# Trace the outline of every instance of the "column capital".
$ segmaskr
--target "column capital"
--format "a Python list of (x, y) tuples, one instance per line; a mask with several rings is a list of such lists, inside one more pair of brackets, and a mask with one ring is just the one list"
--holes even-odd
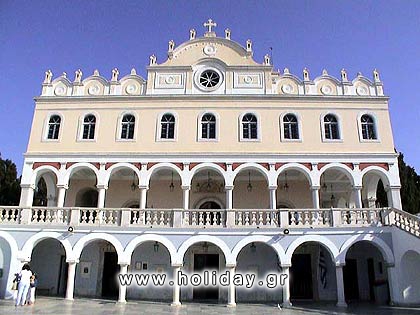
[(118, 265), (120, 265), (120, 267), (126, 267), (130, 265), (130, 263), (125, 261), (121, 261), (123, 262), (118, 262)]
[(183, 264), (181, 263), (172, 263), (171, 266), (176, 268), (177, 267), (183, 267)]
[(272, 185), (268, 187), (270, 191), (271, 190), (277, 190), (278, 186), (276, 185)]
[(283, 268), (291, 268), (292, 264), (291, 266), (291, 262), (290, 264), (280, 264), (280, 267)]
[(182, 190), (191, 190), (191, 185), (181, 185)]
[(236, 268), (237, 266), (237, 264), (235, 263), (227, 263), (226, 266), (226, 268)]
[(234, 188), (234, 186), (232, 185), (227, 185), (223, 188), (226, 190), (233, 190)]
[(73, 265), (78, 263), (80, 262), (79, 259), (67, 259), (66, 261), (69, 265)]
[(352, 190), (362, 190), (362, 186), (358, 186), (354, 185), (352, 188), (354, 189)]
[(97, 189), (103, 189), (107, 190), (108, 189), (108, 185), (106, 184), (100, 184), (96, 185)]
[(36, 189), (35, 188), (35, 184), (21, 184), (20, 187), (25, 189), (26, 188)]
[(391, 268), (395, 267), (395, 262), (385, 262), (385, 267), (387, 268)]
[(143, 189), (148, 190), (149, 188), (149, 186), (147, 185), (140, 185), (138, 186), (141, 191)]
[(67, 190), (69, 188), (68, 184), (58, 184), (56, 185), (58, 189), (62, 189), (62, 188)]
[(320, 190), (320, 186), (318, 185), (314, 185), (309, 188), (312, 190)]
[(345, 266), (345, 262), (338, 261), (336, 262), (335, 263), (335, 267), (338, 268), (343, 268)]

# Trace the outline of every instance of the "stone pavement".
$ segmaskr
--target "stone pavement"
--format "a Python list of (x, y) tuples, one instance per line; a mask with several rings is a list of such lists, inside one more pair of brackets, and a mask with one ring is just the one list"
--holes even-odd
[(195, 315), (200, 314), (219, 315), (223, 314), (260, 315), (305, 315), (332, 314), (339, 315), (343, 314), (366, 315), (399, 315), (420, 314), (420, 307), (416, 308), (395, 307), (366, 305), (351, 305), (346, 309), (339, 309), (332, 305), (300, 304), (289, 309), (280, 309), (275, 305), (247, 304), (238, 304), (236, 308), (228, 308), (221, 304), (205, 304), (186, 303), (179, 307), (172, 307), (167, 303), (131, 301), (126, 304), (117, 304), (113, 301), (93, 299), (77, 299), (72, 302), (57, 298), (52, 298), (40, 297), (33, 306), (15, 307), (12, 300), (0, 300), (0, 315), (18, 314), (67, 315), (137, 315), (142, 314), (165, 315)]

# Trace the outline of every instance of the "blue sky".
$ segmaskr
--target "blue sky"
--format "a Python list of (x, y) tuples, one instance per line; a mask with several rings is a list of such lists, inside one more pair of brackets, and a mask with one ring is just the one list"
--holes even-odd
[(370, 78), (373, 68), (378, 68), (384, 83), (385, 93), (390, 96), (390, 109), (396, 149), (404, 153), (406, 161), (420, 171), (420, 90), (418, 76), (420, 72), (420, 1), (204, 1), (63, 1), (24, 1), (0, 0), (0, 151), (3, 157), (15, 161), (20, 172), (30, 130), (34, 105), (33, 97), (39, 95), (45, 70), (51, 69), (56, 76), (65, 71), (72, 80), (76, 69), (81, 68), (85, 77), (93, 73), (96, 68), (108, 79), (111, 75), (111, 69), (117, 67), (123, 77), (134, 66), (143, 77), (151, 54), (156, 54), (159, 62), (165, 60), (168, 40), (173, 39), (178, 44), (188, 39), (190, 28), (195, 28), (200, 36), (204, 30), (202, 23), (210, 17), (218, 23), (216, 31), (221, 37), (228, 26), (232, 32), (232, 39), (242, 44), (249, 38), (253, 40), (254, 58), (261, 61), (266, 53), (273, 47), (274, 66), (281, 69), (287, 67), (301, 78), (302, 68), (307, 67), (313, 78), (319, 75), (324, 68), (337, 78), (342, 67), (347, 69), (351, 80), (359, 71)]

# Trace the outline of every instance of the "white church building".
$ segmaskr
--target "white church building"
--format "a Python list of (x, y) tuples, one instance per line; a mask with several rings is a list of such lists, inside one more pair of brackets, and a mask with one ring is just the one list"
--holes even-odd
[[(246, 302), (278, 303), (287, 306), (300, 301), (329, 302), (342, 306), (363, 301), (381, 304), (420, 304), (420, 239), (419, 218), (404, 212), (401, 204), (399, 175), (386, 95), (378, 71), (374, 70), (371, 80), (360, 73), (352, 80), (343, 68), (338, 79), (324, 71), (317, 77), (304, 68), (302, 76), (274, 69), (268, 54), (260, 61), (253, 60), (253, 45), (250, 39), (243, 46), (231, 39), (231, 30), (216, 35), (216, 23), (210, 20), (205, 23), (204, 37), (192, 28), (188, 40), (178, 45), (173, 40), (168, 43), (167, 60), (160, 62), (152, 54), (145, 79), (134, 70), (123, 76), (114, 68), (110, 80), (96, 72), (85, 78), (79, 69), (72, 79), (65, 74), (55, 77), (47, 70), (40, 97), (36, 97), (32, 126), (22, 172), (20, 205), (15, 207), (0, 206), (0, 298), (10, 298), (13, 276), (27, 261), (39, 276), (38, 295), (62, 296), (69, 300), (85, 297), (114, 299), (122, 303), (128, 300), (166, 301), (175, 305), (189, 301), (225, 303), (230, 306)], [(178, 271), (192, 272), (204, 269), (228, 270), (233, 274), (252, 272), (260, 276), (270, 273), (289, 275), (285, 284), (269, 290), (258, 286), (246, 290), (230, 285), (206, 290), (178, 285), (148, 288), (119, 286), (112, 275), (143, 271), (169, 274), (176, 278)]]

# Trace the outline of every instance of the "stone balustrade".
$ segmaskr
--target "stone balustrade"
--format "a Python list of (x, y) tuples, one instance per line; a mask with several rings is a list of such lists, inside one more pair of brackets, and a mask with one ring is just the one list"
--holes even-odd
[(5, 225), (29, 224), (33, 225), (66, 226), (100, 226), (111, 227), (115, 226), (136, 227), (215, 228), (318, 228), (356, 226), (371, 226), (394, 225), (420, 238), (420, 218), (400, 210), (389, 208), (364, 208), (360, 209), (350, 208), (310, 209), (185, 209), (144, 209), (116, 208), (36, 207), (25, 208), (10, 206), (0, 206), (0, 224)]

